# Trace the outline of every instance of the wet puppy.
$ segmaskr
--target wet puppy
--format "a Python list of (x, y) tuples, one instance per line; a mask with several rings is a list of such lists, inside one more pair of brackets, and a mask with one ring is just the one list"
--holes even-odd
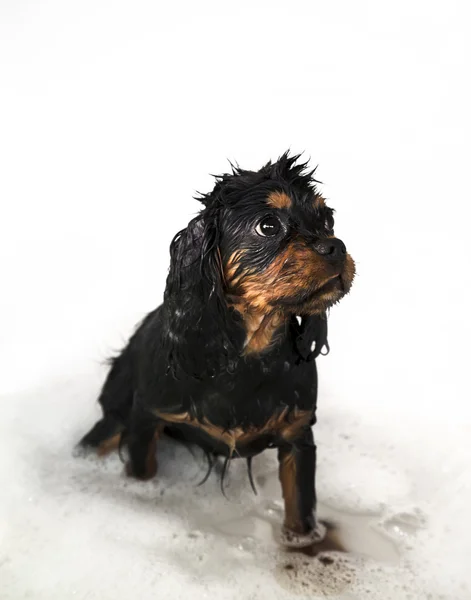
[(204, 208), (171, 242), (171, 260), (163, 304), (145, 318), (119, 356), (114, 359), (99, 399), (104, 416), (81, 441), (81, 445), (102, 452), (124, 441), (129, 450), (128, 475), (144, 480), (156, 475), (158, 437), (164, 432), (202, 447), (211, 461), (218, 455), (225, 458), (224, 468), (232, 457), (246, 457), (250, 471), (251, 457), (268, 448), (277, 448), (280, 480), (285, 504), (284, 541), (289, 545), (304, 546), (316, 539), (315, 494), (316, 449), (313, 438), (317, 393), (316, 358), (324, 347), (328, 348), (326, 311), (350, 290), (356, 268), (342, 241), (334, 236), (333, 212), (316, 188), (316, 182), (306, 164), (299, 164), (299, 157), (285, 154), (275, 163), (269, 163), (256, 172), (233, 167), (232, 173), (218, 176), (213, 191), (199, 198)]

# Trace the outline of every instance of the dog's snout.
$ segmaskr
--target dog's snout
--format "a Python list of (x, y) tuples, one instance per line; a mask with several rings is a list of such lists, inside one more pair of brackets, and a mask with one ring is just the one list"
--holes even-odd
[(318, 241), (314, 244), (314, 248), (316, 252), (328, 260), (341, 261), (345, 259), (346, 255), (346, 247), (342, 240), (335, 238), (326, 238)]

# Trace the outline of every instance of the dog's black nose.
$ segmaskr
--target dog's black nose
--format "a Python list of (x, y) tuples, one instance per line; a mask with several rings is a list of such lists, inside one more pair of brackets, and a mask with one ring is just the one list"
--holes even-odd
[(314, 244), (314, 248), (316, 252), (328, 260), (337, 261), (341, 261), (345, 259), (346, 253), (346, 247), (342, 240), (335, 238), (326, 238), (318, 241)]

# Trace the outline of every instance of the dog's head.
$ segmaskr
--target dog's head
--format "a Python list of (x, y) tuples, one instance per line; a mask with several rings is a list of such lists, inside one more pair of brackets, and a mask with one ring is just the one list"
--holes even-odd
[[(334, 236), (333, 210), (327, 206), (323, 198), (316, 190), (312, 172), (305, 172), (305, 165), (295, 165), (296, 157), (290, 158), (285, 154), (274, 164), (268, 164), (257, 173), (235, 169), (233, 174), (220, 179), (222, 202), (219, 245), (223, 264), (228, 298), (243, 310), (259, 311), (265, 313), (276, 309), (302, 316), (306, 316), (323, 312), (340, 299), (350, 290), (355, 270), (354, 263), (343, 242)], [(210, 202), (218, 202), (217, 198), (210, 197)]]
[(257, 172), (247, 171), (233, 166), (232, 173), (219, 176), (212, 192), (199, 198), (205, 207), (185, 230), (177, 235), (171, 247), (171, 267), (167, 283), (166, 300), (169, 310), (169, 330), (172, 335), (182, 336), (183, 328), (192, 327), (200, 342), (219, 344), (219, 350), (231, 347), (235, 341), (225, 337), (230, 306), (246, 321), (247, 336), (258, 335), (257, 343), (249, 344), (249, 349), (260, 351), (269, 346), (273, 338), (273, 333), (287, 318), (295, 315), (305, 318), (321, 315), (349, 291), (354, 277), (355, 266), (342, 241), (334, 236), (333, 212), (317, 189), (313, 171), (307, 171), (307, 164), (298, 164), (298, 156), (291, 157), (286, 153), (275, 163), (269, 163)]

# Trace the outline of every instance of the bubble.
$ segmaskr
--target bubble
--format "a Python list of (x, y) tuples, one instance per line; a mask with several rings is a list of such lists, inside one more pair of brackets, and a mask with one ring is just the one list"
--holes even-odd
[(300, 554), (293, 554), (288, 559), (284, 559), (275, 571), (275, 577), (277, 581), (284, 589), (296, 594), (305, 594), (311, 596), (335, 596), (348, 589), (355, 580), (356, 572), (354, 565), (336, 553), (329, 553), (313, 557), (308, 560)]

